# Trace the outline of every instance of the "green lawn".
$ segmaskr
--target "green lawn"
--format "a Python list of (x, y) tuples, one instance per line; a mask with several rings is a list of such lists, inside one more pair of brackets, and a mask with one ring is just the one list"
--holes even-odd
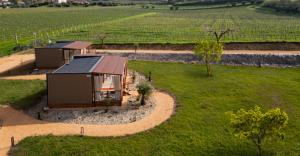
[(165, 90), (176, 96), (177, 100), (177, 106), (175, 115), (167, 122), (149, 131), (126, 137), (107, 138), (69, 136), (62, 137), (54, 136), (29, 137), (19, 143), (12, 155), (16, 156), (21, 155), (113, 155), (211, 155), (238, 155), (251, 156), (256, 155), (256, 148), (249, 142), (240, 140), (232, 136), (231, 130), (228, 126), (228, 120), (225, 114), (228, 111), (235, 111), (241, 108), (253, 108), (256, 104), (265, 109), (280, 107), (289, 114), (289, 124), (285, 131), (287, 134), (283, 142), (272, 141), (264, 145), (264, 155), (271, 155), (294, 156), (299, 155), (300, 149), (300, 68), (264, 68), (248, 67), (214, 66), (215, 77), (209, 78), (205, 77), (205, 69), (204, 65), (171, 63), (145, 62), (137, 61), (139, 62), (130, 62), (130, 67), (140, 72), (145, 73), (152, 71), (154, 87)]
[(23, 109), (25, 109), (36, 103), (39, 98), (45, 94), (45, 82), (43, 81), (36, 81), (38, 80), (32, 81), (12, 80), (0, 80), (0, 105), (10, 105), (16, 108)]
[(37, 8), (15, 9), (0, 9), (0, 56), (6, 55), (10, 54), (12, 49), (16, 46), (16, 34), (20, 45), (26, 45), (33, 43), (36, 33), (36, 39), (45, 41), (52, 40), (87, 40), (96, 43), (101, 42), (96, 38), (96, 34), (102, 33), (106, 33), (107, 37), (105, 43), (168, 43), (193, 43), (201, 39), (206, 39), (212, 37), (205, 30), (206, 27), (226, 28), (227, 27), (236, 29), (233, 33), (226, 35), (224, 40), (227, 42), (251, 42), (274, 41), (300, 41), (300, 16), (275, 13), (269, 10), (255, 8), (255, 6), (248, 6), (225, 8), (206, 9), (184, 10), (184, 7), (176, 11), (171, 11), (168, 7), (164, 6), (160, 9), (143, 9), (137, 5), (133, 7), (93, 7), (49, 8), (45, 7)]

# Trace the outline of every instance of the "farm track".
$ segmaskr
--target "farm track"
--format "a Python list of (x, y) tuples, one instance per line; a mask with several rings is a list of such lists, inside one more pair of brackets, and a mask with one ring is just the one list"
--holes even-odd
[[(8, 155), (10, 148), (11, 143), (10, 140), (12, 136), (14, 136), (16, 143), (25, 138), (29, 136), (46, 135), (50, 134), (57, 135), (80, 135), (81, 127), (84, 127), (84, 135), (87, 136), (103, 137), (114, 136), (122, 136), (129, 135), (145, 131), (155, 127), (170, 118), (174, 111), (175, 106), (175, 102), (173, 98), (168, 94), (156, 91), (152, 95), (156, 102), (156, 106), (152, 113), (144, 118), (135, 122), (125, 124), (115, 125), (102, 125), (80, 124), (76, 124), (54, 123), (42, 121), (32, 118), (25, 114), (21, 111), (16, 110), (10, 107), (0, 107), (0, 117), (3, 121), (3, 126), (0, 130), (0, 136), (1, 140), (0, 149), (0, 155)], [(10, 114), (14, 114), (13, 116)]]
[[(255, 55), (300, 55), (300, 51), (288, 51), (270, 50), (224, 50), (224, 54), (236, 54)], [(137, 53), (144, 53), (163, 54), (192, 54), (193, 52), (194, 51), (182, 50), (178, 51), (172, 50), (137, 50)], [(102, 50), (96, 50), (97, 53), (105, 52), (112, 53), (135, 53), (135, 51), (133, 50), (121, 50), (109, 49), (106, 49)]]

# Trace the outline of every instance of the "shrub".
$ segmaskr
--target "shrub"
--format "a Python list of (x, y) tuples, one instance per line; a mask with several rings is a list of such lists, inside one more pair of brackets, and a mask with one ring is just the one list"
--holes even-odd
[(145, 105), (145, 101), (149, 96), (150, 95), (152, 90), (151, 86), (147, 83), (145, 82), (141, 82), (141, 83), (137, 85), (137, 90), (141, 99), (141, 105)]

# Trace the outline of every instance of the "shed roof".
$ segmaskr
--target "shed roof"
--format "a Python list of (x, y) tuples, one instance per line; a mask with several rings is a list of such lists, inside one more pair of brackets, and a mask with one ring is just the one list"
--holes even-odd
[(61, 42), (57, 43), (51, 44), (45, 47), (46, 48), (63, 48), (67, 45), (71, 43), (69, 42)]
[(102, 60), (96, 66), (93, 70), (92, 72), (96, 73), (100, 73), (113, 74), (120, 75), (124, 74), (124, 69), (126, 66), (127, 59), (123, 57), (117, 56), (103, 56)]
[(102, 56), (92, 56), (88, 57), (76, 57), (68, 64), (66, 64), (61, 67), (54, 72), (52, 73), (90, 73), (93, 67), (97, 64), (101, 57)]
[(92, 44), (90, 42), (78, 41), (68, 41), (64, 42), (57, 42), (57, 43), (46, 46), (46, 48), (53, 48), (68, 49), (83, 49), (88, 47)]

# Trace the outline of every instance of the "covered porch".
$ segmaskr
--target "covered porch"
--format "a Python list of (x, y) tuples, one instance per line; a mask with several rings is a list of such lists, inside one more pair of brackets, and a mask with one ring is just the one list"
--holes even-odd
[(114, 105), (116, 104), (121, 105), (122, 103), (124, 91), (126, 85), (127, 65), (127, 61), (124, 57), (119, 57), (105, 56), (101, 61), (98, 66), (96, 66), (93, 72), (94, 88), (94, 101), (96, 105)]

